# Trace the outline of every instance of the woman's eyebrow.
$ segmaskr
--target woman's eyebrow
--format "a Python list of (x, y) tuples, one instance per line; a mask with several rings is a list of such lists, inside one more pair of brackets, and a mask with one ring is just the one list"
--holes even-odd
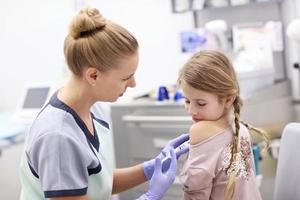
[(128, 78), (133, 76), (135, 74), (133, 73), (129, 75)]

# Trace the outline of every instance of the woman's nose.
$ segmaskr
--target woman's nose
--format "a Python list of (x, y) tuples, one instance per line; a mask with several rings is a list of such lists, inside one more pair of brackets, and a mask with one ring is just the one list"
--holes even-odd
[(133, 75), (128, 82), (128, 87), (134, 88), (136, 85), (135, 77)]

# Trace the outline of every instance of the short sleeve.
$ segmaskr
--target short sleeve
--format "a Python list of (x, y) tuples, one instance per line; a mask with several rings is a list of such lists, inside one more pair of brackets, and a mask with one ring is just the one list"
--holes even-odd
[(180, 179), (183, 185), (183, 190), (187, 195), (190, 194), (194, 194), (196, 193), (202, 197), (201, 199), (207, 199), (203, 197), (209, 197), (211, 192), (213, 176), (204, 169), (201, 168), (189, 167), (189, 169), (181, 172), (180, 177)]
[(180, 179), (183, 185), (184, 195), (185, 199), (192, 199), (196, 196), (204, 200), (209, 199), (213, 185), (213, 180), (215, 176), (215, 171), (217, 162), (219, 157), (218, 152), (214, 151), (207, 151), (206, 143), (201, 145), (191, 145), (189, 154), (188, 158), (185, 163), (180, 174)]
[(76, 141), (72, 138), (59, 133), (50, 133), (42, 136), (35, 141), (27, 152), (28, 163), (33, 174), (39, 178), (43, 190), (46, 198), (70, 196), (78, 196), (86, 194), (88, 183), (88, 177), (87, 162), (85, 152)]

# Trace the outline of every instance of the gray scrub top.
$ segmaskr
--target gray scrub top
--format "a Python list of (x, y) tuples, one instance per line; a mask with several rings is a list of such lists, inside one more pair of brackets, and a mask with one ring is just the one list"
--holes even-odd
[(21, 162), (21, 170), (20, 174), (22, 187), (21, 200), (45, 199), (55, 197), (79, 196), (87, 194), (89, 199), (110, 199), (112, 191), (113, 169), (113, 150), (112, 137), (110, 132), (108, 123), (98, 118), (92, 113), (94, 132), (93, 136), (75, 111), (57, 98), (57, 93), (55, 93), (47, 104), (40, 113), (34, 122), (28, 133), (25, 144), (25, 150)]

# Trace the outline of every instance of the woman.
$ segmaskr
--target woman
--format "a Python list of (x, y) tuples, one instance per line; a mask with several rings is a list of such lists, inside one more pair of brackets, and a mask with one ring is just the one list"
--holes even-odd
[[(112, 159), (112, 140), (108, 124), (99, 118), (90, 111), (93, 104), (98, 101), (109, 102), (114, 102), (126, 92), (127, 87), (136, 87), (134, 75), (138, 64), (138, 44), (135, 38), (124, 28), (102, 17), (98, 9), (83, 9), (73, 20), (64, 44), (64, 51), (68, 66), (72, 73), (71, 77), (65, 85), (53, 95), (49, 102), (43, 109), (35, 120), (26, 138), (25, 152), (21, 165), (21, 178), (22, 188), (21, 199), (38, 199), (51, 198), (52, 200), (63, 199), (83, 200), (88, 199), (110, 199), (111, 194), (122, 192), (146, 181), (150, 180), (148, 192), (143, 195), (138, 199), (157, 200), (161, 198), (172, 183), (176, 172), (176, 158), (189, 149), (184, 148), (175, 154), (173, 150), (188, 139), (188, 135), (183, 135), (169, 142), (162, 152), (154, 159), (132, 167), (113, 170)], [(162, 160), (165, 156), (169, 157), (166, 164), (162, 164)]]

